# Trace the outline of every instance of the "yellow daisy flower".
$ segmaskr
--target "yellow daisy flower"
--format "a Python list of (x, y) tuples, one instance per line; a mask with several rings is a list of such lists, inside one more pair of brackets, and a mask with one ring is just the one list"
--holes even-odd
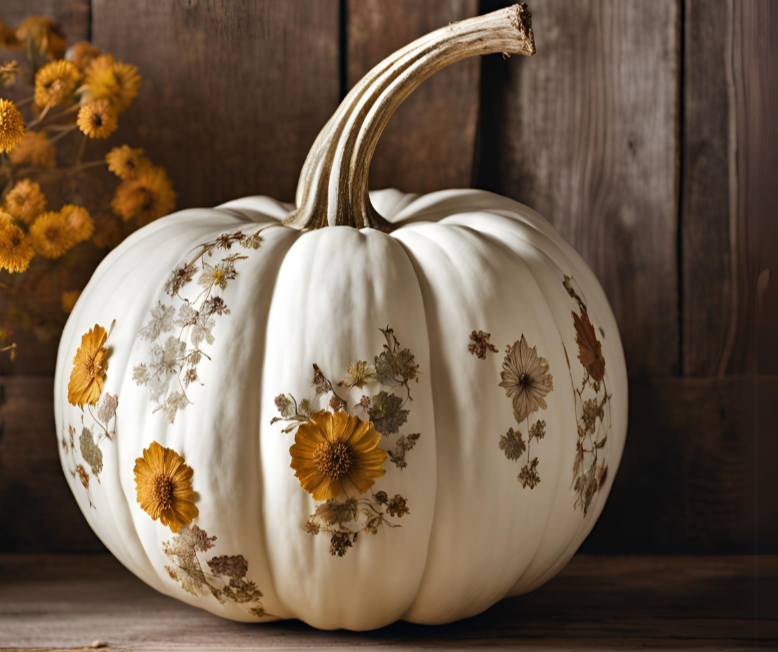
[(6, 213), (0, 213), (0, 267), (12, 273), (25, 271), (28, 267), (34, 253), (27, 237), (19, 227), (12, 223), (11, 216)]
[(137, 67), (120, 61), (116, 61), (112, 55), (105, 54), (97, 57), (90, 63), (86, 70), (85, 89), (84, 96), (87, 101), (92, 101), (98, 99), (107, 99), (119, 114), (127, 108), (138, 94), (141, 82)]
[(83, 408), (84, 404), (95, 405), (100, 398), (105, 380), (105, 360), (107, 353), (105, 346), (108, 335), (104, 328), (95, 323), (95, 327), (82, 336), (81, 346), (77, 349), (68, 385), (68, 402), (72, 405)]
[(27, 131), (18, 144), (9, 155), (10, 161), (16, 165), (26, 165), (39, 168), (51, 168), (55, 166), (55, 147), (43, 132)]
[(92, 236), (95, 230), (94, 222), (86, 208), (69, 204), (60, 209), (60, 214), (64, 217), (73, 239), (77, 243), (89, 240)]
[(192, 488), (193, 469), (185, 464), (184, 458), (175, 451), (161, 446), (155, 440), (143, 453), (143, 457), (137, 458), (134, 470), (138, 504), (155, 520), (159, 520), (163, 526), (169, 526), (173, 533), (178, 533), (182, 526), (190, 524), (200, 513), (194, 502), (195, 494)]
[(52, 59), (60, 59), (64, 56), (66, 48), (66, 38), (61, 26), (55, 21), (49, 18), (41, 16), (30, 16), (16, 30), (16, 37), (23, 42), (31, 42), (39, 51), (48, 55)]
[(127, 145), (112, 148), (106, 156), (106, 160), (109, 170), (121, 179), (130, 179), (135, 177), (137, 170), (141, 167), (150, 165), (150, 161), (144, 156), (144, 150), (139, 148), (132, 148)]
[(9, 191), (5, 198), (5, 208), (6, 212), (16, 219), (28, 224), (32, 223), (43, 211), (46, 205), (46, 199), (41, 190), (39, 184), (28, 179), (22, 179)]
[(66, 59), (72, 62), (78, 69), (83, 70), (97, 57), (101, 55), (101, 49), (86, 41), (80, 41), (69, 48), (66, 55)]
[(370, 421), (363, 421), (344, 412), (333, 413), (323, 410), (314, 415), (296, 431), (295, 443), (290, 449), (292, 460), (290, 467), (294, 469), (302, 487), (318, 501), (334, 499), (344, 492), (350, 497), (361, 496), (373, 486), (376, 480), (387, 472), (382, 468), (387, 456), (386, 451), (378, 447), (382, 437)]
[(137, 217), (140, 224), (146, 224), (158, 218), (169, 214), (175, 207), (176, 194), (164, 169), (154, 166), (148, 166), (139, 168), (134, 178), (124, 180), (119, 184), (112, 202), (113, 212), (126, 221)]
[(54, 106), (70, 102), (81, 78), (81, 73), (72, 62), (62, 60), (58, 60), (47, 64), (38, 71), (35, 78), (35, 89), (34, 98), (37, 107)]
[(117, 129), (118, 125), (116, 113), (107, 99), (100, 99), (87, 103), (81, 107), (78, 114), (77, 123), (80, 130), (86, 135), (91, 138), (106, 138)]
[(22, 139), (24, 132), (24, 121), (21, 114), (15, 104), (11, 100), (0, 99), (0, 152), (10, 152)]
[(46, 258), (57, 259), (66, 253), (76, 243), (64, 217), (58, 212), (46, 212), (39, 216), (29, 229), (29, 235), (35, 252)]

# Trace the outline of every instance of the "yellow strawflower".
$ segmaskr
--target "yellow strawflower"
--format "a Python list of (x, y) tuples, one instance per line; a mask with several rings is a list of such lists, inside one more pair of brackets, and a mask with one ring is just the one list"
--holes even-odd
[(25, 271), (28, 267), (34, 253), (28, 239), (23, 230), (13, 223), (10, 215), (6, 213), (0, 213), (0, 267), (12, 273)]
[(21, 114), (15, 104), (11, 100), (0, 99), (0, 152), (10, 152), (19, 142), (22, 138), (24, 133), (24, 121)]
[(139, 168), (150, 165), (150, 161), (144, 156), (144, 150), (139, 148), (132, 148), (127, 145), (123, 145), (111, 149), (106, 156), (106, 160), (109, 170), (121, 179), (129, 179), (134, 178)]
[(176, 194), (164, 169), (154, 166), (146, 166), (139, 169), (134, 178), (124, 180), (119, 184), (112, 202), (112, 207), (115, 213), (126, 221), (135, 218), (143, 225), (168, 214), (174, 209)]
[(80, 130), (90, 138), (106, 138), (117, 129), (118, 125), (116, 112), (112, 107), (107, 99), (99, 99), (83, 105), (80, 109), (78, 114), (77, 123)]
[(85, 241), (91, 238), (95, 229), (94, 223), (89, 213), (86, 208), (70, 204), (67, 204), (60, 210), (60, 214), (64, 217), (71, 234), (75, 242), (78, 243)]
[(55, 147), (43, 132), (27, 131), (16, 147), (10, 152), (9, 157), (12, 163), (16, 165), (26, 165), (39, 168), (51, 168), (55, 166)]
[(120, 61), (116, 61), (112, 55), (104, 54), (95, 58), (87, 67), (84, 88), (84, 95), (85, 101), (91, 101), (99, 99), (107, 99), (119, 114), (127, 108), (138, 94), (141, 82), (137, 67)]
[(64, 56), (66, 47), (66, 39), (61, 26), (52, 19), (41, 16), (30, 16), (16, 30), (16, 37), (23, 42), (31, 42), (40, 52), (45, 53), (50, 59), (59, 59)]
[(66, 59), (72, 62), (78, 69), (83, 70), (97, 57), (101, 54), (101, 49), (86, 41), (80, 41), (72, 46), (68, 51), (66, 55)]
[(28, 224), (32, 223), (41, 213), (44, 209), (46, 205), (46, 199), (41, 190), (39, 184), (28, 179), (22, 179), (14, 185), (5, 198), (5, 211), (18, 220)]
[(72, 62), (62, 60), (58, 60), (47, 64), (38, 71), (35, 78), (35, 90), (34, 97), (35, 103), (38, 107), (55, 106), (67, 103), (71, 100), (81, 78), (81, 73)]
[(76, 243), (65, 219), (60, 212), (46, 212), (39, 216), (29, 229), (29, 235), (35, 252), (46, 258), (57, 259), (63, 255)]

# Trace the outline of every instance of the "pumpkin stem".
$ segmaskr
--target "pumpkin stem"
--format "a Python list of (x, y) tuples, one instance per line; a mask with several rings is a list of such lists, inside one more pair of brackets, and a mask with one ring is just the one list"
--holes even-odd
[(446, 66), (469, 57), (494, 53), (531, 55), (536, 53), (530, 15), (525, 3), (521, 3), (488, 14), (448, 25), (413, 42), (393, 54), (372, 69), (351, 90), (315, 140), (303, 167), (298, 185), (296, 199), (298, 208), (286, 218), (285, 223), (303, 229), (312, 229), (345, 224), (357, 228), (371, 227), (387, 231), (392, 227), (372, 206), (368, 193), (368, 170), (378, 141), (390, 117), (405, 99), (424, 81)]

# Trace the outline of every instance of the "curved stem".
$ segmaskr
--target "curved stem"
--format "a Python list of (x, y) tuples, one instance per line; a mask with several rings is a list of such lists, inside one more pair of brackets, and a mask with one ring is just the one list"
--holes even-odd
[(349, 93), (320, 133), (310, 151), (302, 170), (296, 196), (298, 208), (285, 220), (286, 224), (303, 229), (312, 229), (338, 225), (347, 225), (358, 228), (371, 227), (390, 231), (391, 225), (379, 215), (371, 203), (368, 194), (368, 178), (369, 166), (378, 141), (390, 117), (400, 105), (420, 84), (446, 66), (469, 57), (493, 53), (533, 55), (535, 48), (529, 13), (523, 3), (482, 16), (451, 24), (421, 38), (395, 53), (373, 68)]

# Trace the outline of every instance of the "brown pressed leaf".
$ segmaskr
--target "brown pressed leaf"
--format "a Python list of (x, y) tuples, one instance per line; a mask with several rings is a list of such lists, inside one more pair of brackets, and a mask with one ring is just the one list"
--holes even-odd
[(580, 318), (575, 312), (572, 312), (573, 319), (576, 332), (576, 339), (579, 349), (579, 353), (578, 357), (581, 363), (588, 371), (592, 379), (596, 381), (600, 381), (604, 378), (605, 366), (605, 360), (602, 354), (602, 347), (596, 336), (595, 330), (590, 320), (586, 311), (582, 311)]

